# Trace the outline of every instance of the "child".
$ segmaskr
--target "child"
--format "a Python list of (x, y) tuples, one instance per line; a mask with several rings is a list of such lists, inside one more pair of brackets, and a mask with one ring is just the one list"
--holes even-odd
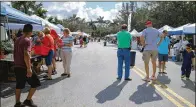
[(190, 75), (192, 66), (192, 63), (194, 66), (194, 59), (195, 57), (193, 51), (191, 49), (191, 44), (187, 44), (186, 47), (186, 49), (182, 52), (183, 56), (183, 63), (181, 69), (182, 73), (181, 78), (183, 79), (186, 75), (186, 79), (189, 80)]

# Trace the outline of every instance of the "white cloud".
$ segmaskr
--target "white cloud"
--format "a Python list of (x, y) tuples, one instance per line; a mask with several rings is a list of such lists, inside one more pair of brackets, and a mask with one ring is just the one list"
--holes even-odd
[(61, 19), (63, 18), (67, 18), (73, 15), (74, 14), (81, 18), (85, 18), (88, 21), (92, 20), (96, 20), (99, 16), (104, 16), (104, 20), (111, 20), (115, 18), (119, 9), (120, 9), (122, 3), (117, 3), (115, 6), (115, 8), (110, 10), (106, 11), (101, 7), (97, 6), (96, 8), (87, 8), (85, 2), (43, 2), (44, 6), (48, 11), (48, 16), (56, 16)]
[(10, 6), (11, 6), (11, 2), (2, 2), (4, 3)]

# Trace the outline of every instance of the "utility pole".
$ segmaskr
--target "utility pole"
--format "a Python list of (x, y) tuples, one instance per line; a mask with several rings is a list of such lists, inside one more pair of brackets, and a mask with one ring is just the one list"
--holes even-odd
[(130, 2), (129, 8), (128, 11), (128, 31), (132, 30), (131, 29), (131, 23), (132, 19), (131, 21), (132, 17), (132, 14), (134, 10), (134, 2)]

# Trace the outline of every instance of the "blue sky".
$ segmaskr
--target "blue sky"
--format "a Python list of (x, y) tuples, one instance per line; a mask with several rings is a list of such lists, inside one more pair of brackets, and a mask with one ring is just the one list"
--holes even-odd
[[(79, 17), (81, 18), (85, 18), (87, 20), (85, 21), (95, 20), (100, 16), (104, 17), (104, 20), (111, 20), (115, 19), (118, 14), (118, 12), (121, 8), (122, 6), (122, 2), (41, 2), (43, 3), (43, 7), (48, 11), (47, 14), (48, 18), (50, 16), (56, 16), (60, 19), (67, 18), (71, 16), (73, 16), (73, 14), (75, 14)], [(137, 6), (140, 7), (144, 3), (140, 2), (137, 2)], [(10, 2), (7, 2), (7, 4), (10, 4)]]

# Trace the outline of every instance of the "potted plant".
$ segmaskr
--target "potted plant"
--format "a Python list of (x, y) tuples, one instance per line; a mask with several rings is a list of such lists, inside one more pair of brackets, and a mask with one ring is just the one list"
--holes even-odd
[(13, 49), (14, 51), (13, 46), (11, 42), (12, 41), (7, 40), (5, 41), (0, 41), (0, 57), (2, 57), (2, 58), (6, 56), (4, 55), (9, 55), (7, 54), (13, 53)]

